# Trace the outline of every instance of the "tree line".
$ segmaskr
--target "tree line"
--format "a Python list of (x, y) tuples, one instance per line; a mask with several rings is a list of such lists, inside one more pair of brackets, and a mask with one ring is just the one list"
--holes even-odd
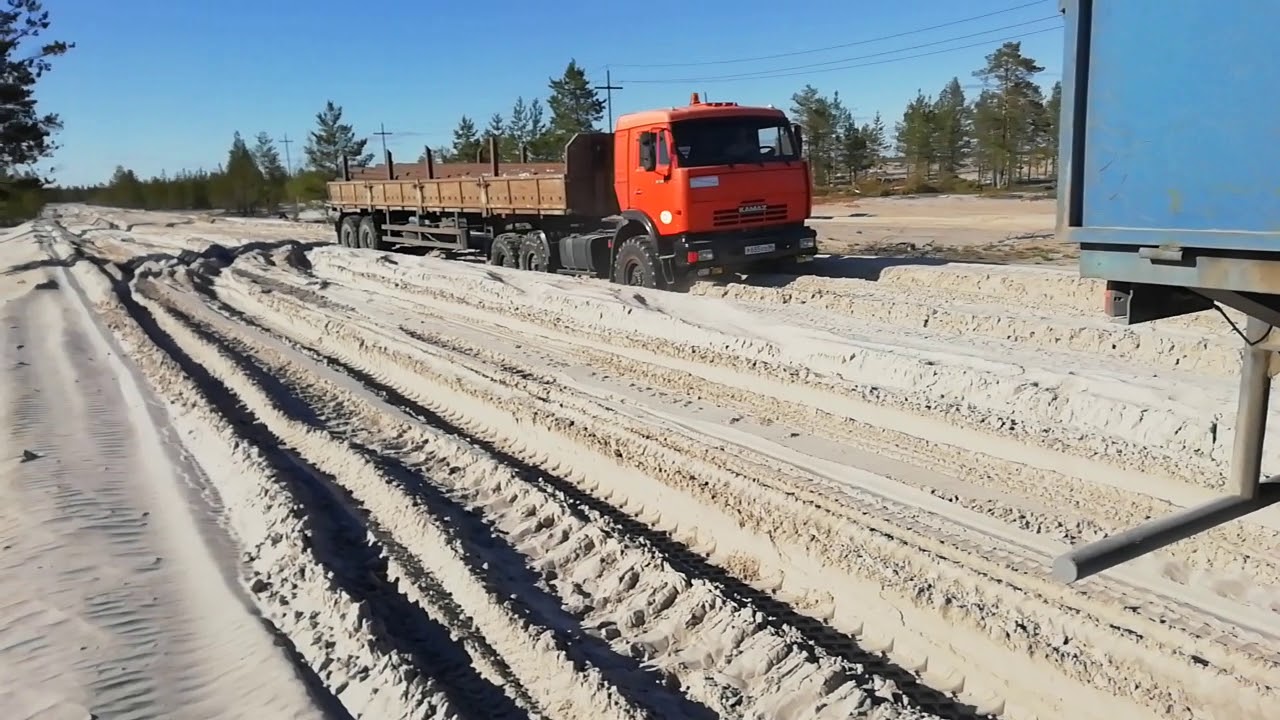
[[(906, 165), (908, 178), (903, 189), (910, 192), (983, 186), (1008, 187), (1020, 179), (1052, 173), (1056, 159), (1060, 84), (1055, 84), (1047, 99), (1034, 77), (1044, 69), (1022, 53), (1020, 42), (1007, 42), (986, 57), (985, 66), (972, 74), (984, 84), (979, 96), (969, 101), (958, 78), (954, 78), (934, 97), (919, 91), (890, 130), (879, 114), (859, 125), (837, 91), (827, 96), (809, 84), (793, 95), (790, 116), (805, 129), (805, 153), (818, 186), (860, 183), (893, 158)], [(150, 209), (222, 209), (246, 214), (275, 209), (284, 202), (324, 199), (326, 182), (339, 175), (342, 155), (355, 167), (369, 166), (375, 157), (367, 149), (369, 138), (358, 138), (351, 124), (343, 122), (343, 108), (330, 100), (315, 116), (315, 129), (308, 134), (301, 167), (290, 173), (268, 132), (258, 133), (251, 148), (237, 131), (225, 162), (212, 171), (185, 171), (143, 180), (126, 167), (118, 167), (109, 182), (98, 186), (54, 189), (51, 199)], [(572, 59), (559, 77), (549, 78), (547, 99), (518, 97), (507, 114), (493, 113), (482, 130), (468, 114), (459, 119), (450, 144), (432, 149), (436, 162), (488, 162), (491, 138), (496, 138), (500, 162), (517, 162), (524, 151), (530, 161), (559, 161), (568, 140), (577, 132), (597, 132), (606, 104), (581, 67)]]
[(890, 132), (878, 113), (866, 123), (857, 124), (837, 92), (827, 97), (808, 84), (792, 97), (791, 117), (805, 129), (806, 155), (817, 185), (831, 185), (846, 181), (855, 183), (893, 158), (906, 167), (906, 190), (961, 189), (967, 185), (1008, 188), (1018, 181), (1051, 176), (1056, 170), (1061, 83), (1054, 83), (1047, 98), (1034, 77), (1045, 69), (1023, 53), (1020, 42), (1006, 42), (986, 57), (985, 65), (972, 73), (984, 86), (976, 98), (968, 100), (958, 77), (954, 77), (934, 97), (918, 91)]

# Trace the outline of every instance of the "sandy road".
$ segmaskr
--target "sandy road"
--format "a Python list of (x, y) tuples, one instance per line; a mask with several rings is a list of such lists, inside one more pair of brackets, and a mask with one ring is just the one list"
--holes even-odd
[(354, 717), (752, 717), (1265, 718), (1280, 685), (1280, 523), (1273, 513), (1237, 523), (1070, 589), (1045, 579), (1046, 562), (1066, 545), (1196, 500), (1221, 484), (1230, 435), (1232, 339), (1225, 324), (1198, 317), (1129, 330), (1090, 317), (1097, 289), (1054, 270), (951, 266), (846, 267), (833, 259), (820, 265), (827, 277), (749, 279), (677, 296), (464, 263), (334, 248), (279, 224), (135, 225), (80, 211), (37, 225), (47, 252), (71, 262), (67, 270), (167, 411), (242, 550), (246, 595), (279, 632), (300, 675), (308, 673)]
[(270, 630), (258, 621), (236, 584), (236, 574), (211, 551), (221, 533), (208, 513), (189, 510), (206, 479), (163, 425), (162, 415), (84, 307), (64, 269), (51, 265), (33, 233), (5, 240), (0, 252), (6, 261), (0, 337), (4, 371), (0, 382), (0, 545), (0, 577), (4, 590), (0, 608), (0, 704), (8, 718), (138, 718), (180, 715), (193, 718), (324, 717), (307, 686), (308, 675), (276, 647)]

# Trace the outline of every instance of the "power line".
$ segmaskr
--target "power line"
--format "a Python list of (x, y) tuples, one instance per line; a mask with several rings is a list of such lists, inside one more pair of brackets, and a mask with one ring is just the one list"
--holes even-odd
[[(757, 80), (790, 77), (801, 75), (808, 75), (880, 65), (925, 57), (978, 47), (989, 46), (993, 43), (997, 43), (1015, 40), (1048, 32), (1061, 30), (1062, 25), (1053, 27), (960, 46), (900, 57), (828, 68), (804, 70), (793, 72), (763, 71), (759, 74), (733, 76), (664, 79), (626, 80), (617, 81), (636, 84), (686, 84), (710, 82), (730, 82), (746, 80)], [(902, 49), (890, 52), (901, 52)]]
[[(902, 52), (935, 46), (997, 32), (1060, 19), (1057, 14), (1019, 23), (1012, 24), (965, 35), (955, 36), (936, 41), (864, 55), (810, 64), (728, 75), (710, 76), (686, 80), (658, 80), (649, 82), (690, 82), (713, 81), (754, 78), (759, 77), (761, 73), (775, 73), (806, 70), (814, 68), (825, 67), (890, 55)], [(646, 82), (635, 80), (623, 80), (619, 82)]]
[(987, 18), (1042, 4), (1049, 0), (1037, 0), (1012, 7), (930, 26), (888, 35), (869, 38), (853, 42), (806, 50), (744, 58), (694, 62), (657, 64), (640, 64), (610, 63), (608, 67), (652, 69), (650, 68), (690, 67), (742, 63), (812, 54), (858, 46), (921, 33)]

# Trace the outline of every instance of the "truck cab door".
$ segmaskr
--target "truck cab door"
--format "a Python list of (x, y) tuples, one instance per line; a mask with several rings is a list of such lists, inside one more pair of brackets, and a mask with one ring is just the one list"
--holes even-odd
[(639, 133), (636, 145), (637, 157), (630, 185), (632, 191), (631, 208), (645, 212), (657, 225), (660, 233), (665, 234), (678, 231), (683, 220), (683, 214), (677, 206), (677, 189), (671, 181), (673, 168), (670, 130), (660, 127), (651, 127)]

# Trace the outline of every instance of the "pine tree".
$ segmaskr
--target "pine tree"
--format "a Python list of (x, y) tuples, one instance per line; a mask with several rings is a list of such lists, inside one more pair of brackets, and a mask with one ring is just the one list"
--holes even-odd
[(341, 170), (341, 157), (345, 154), (352, 166), (363, 167), (370, 166), (374, 154), (365, 152), (368, 138), (357, 139), (352, 125), (342, 122), (343, 108), (328, 100), (324, 109), (316, 114), (317, 129), (309, 133), (308, 141), (304, 151), (308, 166), (313, 170), (324, 173), (329, 177), (339, 177)]
[(1045, 152), (1047, 165), (1045, 174), (1052, 175), (1057, 172), (1061, 123), (1061, 111), (1062, 89), (1061, 82), (1057, 81), (1052, 87), (1049, 99), (1045, 104), (1046, 140)]
[(839, 142), (838, 112), (831, 99), (820, 94), (818, 90), (810, 85), (806, 86), (792, 96), (791, 118), (802, 127), (804, 134), (804, 155), (809, 163), (815, 183), (825, 185), (830, 181)]
[(256, 137), (256, 143), (251, 154), (264, 179), (261, 201), (267, 208), (275, 208), (284, 198), (284, 192), (288, 175), (278, 151), (268, 133), (260, 131)]
[(1036, 132), (1032, 122), (1041, 106), (1043, 94), (1033, 80), (1034, 76), (1045, 69), (1032, 59), (1023, 55), (1020, 42), (1010, 40), (986, 57), (986, 66), (973, 73), (987, 86), (980, 97), (975, 116), (975, 139), (992, 171), (993, 184), (1003, 187), (1011, 187), (1023, 159), (1032, 149)]
[(128, 208), (142, 208), (145, 204), (145, 198), (141, 181), (133, 171), (122, 166), (117, 166), (104, 192), (107, 204)]
[(571, 58), (561, 78), (549, 80), (550, 95), (546, 101), (552, 113), (548, 142), (556, 148), (557, 158), (561, 157), (569, 140), (577, 133), (598, 132), (596, 125), (604, 116), (605, 102), (591, 85), (584, 70)]
[(0, 203), (3, 207), (0, 211), (9, 221), (19, 219), (40, 205), (40, 190), (46, 182), (30, 166), (51, 155), (57, 147), (51, 138), (62, 126), (59, 116), (53, 113), (39, 114), (34, 89), (44, 74), (52, 68), (51, 59), (64, 54), (75, 45), (61, 41), (45, 42), (35, 46), (29, 45), (50, 27), (49, 15), (40, 0), (8, 0), (7, 7), (0, 11)]
[(217, 185), (217, 196), (218, 204), (226, 209), (235, 211), (243, 215), (249, 215), (258, 207), (265, 183), (263, 175), (240, 133), (236, 131), (225, 168)]
[(509, 155), (511, 143), (507, 137), (504, 119), (500, 113), (495, 113), (491, 116), (488, 126), (486, 127), (481, 147), (481, 157), (484, 162), (490, 162), (490, 138), (497, 138), (499, 156), (500, 160)]
[(533, 138), (531, 134), (531, 116), (530, 107), (525, 102), (524, 98), (520, 95), (513, 106), (505, 128), (505, 134), (510, 140), (510, 155), (503, 159), (513, 162), (518, 162), (520, 158), (520, 150), (523, 146), (531, 149)]
[(1050, 125), (1044, 94), (1039, 85), (1033, 82), (1027, 94), (1026, 112), (1027, 116), (1027, 133), (1021, 155), (1019, 167), (1023, 179), (1030, 180), (1035, 172), (1047, 162), (1051, 152)]
[(934, 102), (918, 90), (916, 98), (912, 100), (904, 111), (902, 119), (896, 126), (896, 141), (899, 151), (904, 157), (917, 181), (925, 180), (931, 176), (932, 164), (936, 154), (934, 144)]
[(964, 93), (957, 77), (953, 78), (938, 96), (934, 104), (932, 126), (933, 134), (931, 143), (940, 173), (943, 177), (956, 177), (967, 158), (969, 147), (969, 112)]
[(469, 163), (478, 162), (481, 147), (481, 143), (475, 123), (468, 116), (463, 115), (453, 133), (452, 159), (457, 162)]
[(527, 138), (525, 142), (529, 147), (531, 161), (553, 161), (559, 158), (559, 154), (564, 148), (556, 149), (553, 139), (549, 137), (549, 129), (546, 124), (543, 104), (540, 99), (535, 98), (529, 105)]
[(867, 140), (868, 150), (873, 167), (883, 162), (889, 148), (886, 128), (881, 114), (876, 111), (871, 122), (862, 126), (862, 131)]

